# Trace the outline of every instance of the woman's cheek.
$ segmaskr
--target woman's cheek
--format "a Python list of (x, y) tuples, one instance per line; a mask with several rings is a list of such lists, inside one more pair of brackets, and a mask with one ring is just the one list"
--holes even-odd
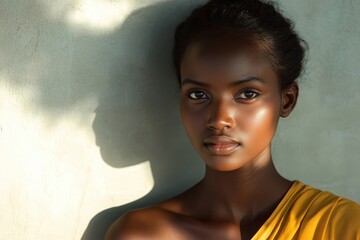
[(196, 124), (197, 120), (202, 117), (203, 117), (202, 115), (204, 114), (203, 109), (199, 103), (198, 105), (184, 100), (181, 104), (181, 113), (184, 120), (193, 122), (193, 124)]
[(186, 131), (189, 136), (191, 141), (193, 139), (192, 135), (196, 136), (198, 131), (204, 128), (204, 123), (203, 119), (204, 117), (202, 112), (197, 109), (193, 107), (191, 107), (187, 104), (186, 103), (182, 103), (180, 108), (182, 121)]
[(253, 128), (255, 132), (258, 132), (253, 136), (258, 136), (259, 139), (256, 139), (260, 142), (262, 142), (265, 144), (269, 144), (275, 132), (277, 124), (276, 109), (271, 105), (265, 106), (267, 105), (263, 105), (261, 108), (257, 109), (256, 113), (254, 113), (251, 123)]

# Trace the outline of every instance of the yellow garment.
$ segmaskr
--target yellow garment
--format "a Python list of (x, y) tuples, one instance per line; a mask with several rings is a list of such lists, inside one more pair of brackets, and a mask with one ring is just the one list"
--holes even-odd
[(253, 237), (252, 240), (313, 240), (360, 240), (360, 205), (352, 201), (335, 195), (329, 192), (318, 190), (299, 181), (294, 181), (291, 187), (269, 218)]

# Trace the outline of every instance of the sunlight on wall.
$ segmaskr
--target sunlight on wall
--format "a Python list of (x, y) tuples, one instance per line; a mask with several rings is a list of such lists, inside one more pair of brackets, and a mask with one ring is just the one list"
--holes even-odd
[(75, 7), (68, 13), (67, 18), (69, 22), (86, 28), (90, 28), (102, 31), (108, 31), (112, 30), (122, 23), (128, 15), (132, 9), (130, 5), (127, 1), (115, 2), (117, 1), (91, 0), (81, 0), (76, 3)]
[[(26, 239), (79, 240), (91, 219), (104, 210), (135, 201), (151, 192), (151, 198), (162, 191), (180, 191), (183, 182), (188, 183), (203, 173), (188, 165), (193, 155), (179, 131), (169, 133), (170, 124), (163, 127), (160, 121), (165, 114), (152, 114), (154, 109), (147, 109), (151, 104), (165, 103), (163, 112), (173, 106), (171, 102), (158, 101), (154, 91), (165, 91), (164, 86), (159, 87), (149, 83), (160, 77), (166, 80), (174, 77), (164, 67), (165, 46), (158, 44), (166, 41), (173, 20), (169, 21), (171, 17), (182, 16), (189, 7), (205, 0), (64, 0), (57, 1), (42, 0), (2, 1), (0, 37), (0, 192), (0, 239), (22, 240)], [(302, 88), (297, 108), (290, 118), (283, 122), (274, 153), (276, 165), (284, 175), (359, 201), (359, 163), (358, 158), (360, 129), (358, 124), (359, 120), (360, 85), (357, 80), (359, 73), (359, 5), (352, 1), (323, 0), (319, 1), (291, 1), (281, 0), (289, 17), (294, 16), (296, 24), (310, 44), (309, 83)], [(157, 148), (145, 151), (134, 144), (133, 151), (141, 153), (125, 167), (115, 168), (110, 163), (123, 160), (125, 155), (132, 156), (132, 151), (124, 153), (117, 146), (128, 139), (122, 133), (138, 123), (145, 127), (155, 123), (156, 127), (143, 139), (135, 133), (132, 140), (143, 142), (157, 140), (161, 143), (169, 140), (169, 149)], [(174, 166), (179, 175), (170, 175), (167, 169), (173, 162), (162, 163), (173, 154), (190, 160)], [(123, 113), (131, 113), (130, 105), (140, 111), (121, 122)], [(165, 120), (176, 123), (170, 114)], [(144, 105), (140, 95), (150, 102)], [(101, 152), (95, 141), (100, 141)], [(150, 80), (142, 84), (141, 79)], [(157, 145), (150, 143), (147, 148)], [(150, 121), (142, 121), (148, 117)]]
[(90, 219), (99, 212), (107, 208), (128, 203), (145, 195), (151, 190), (154, 184), (149, 162), (145, 161), (140, 164), (120, 169), (112, 168), (102, 160), (99, 152), (91, 126), (95, 116), (94, 112), (88, 112), (88, 118), (79, 118), (78, 113), (88, 109), (87, 103), (94, 106), (94, 99), (89, 99), (74, 107), (67, 115), (55, 122), (49, 123), (46, 115), (29, 101), (33, 92), (28, 90), (12, 89), (1, 75), (0, 88), (0, 160), (1, 164), (0, 173), (1, 179), (0, 192), (2, 196), (6, 196), (0, 203), (0, 209), (7, 214), (0, 214), (1, 239), (80, 239)]

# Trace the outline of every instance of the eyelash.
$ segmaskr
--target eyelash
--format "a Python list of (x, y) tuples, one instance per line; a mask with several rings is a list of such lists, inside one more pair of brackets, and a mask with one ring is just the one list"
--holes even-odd
[(253, 90), (245, 90), (243, 91), (242, 91), (240, 95), (247, 93), (252, 93), (253, 95), (253, 97), (247, 98), (240, 98), (236, 97), (235, 99), (239, 99), (250, 100), (256, 98), (259, 94), (259, 93)]
[[(188, 96), (191, 100), (195, 100), (208, 99), (208, 97), (206, 93), (204, 91), (198, 90), (194, 90), (196, 91), (192, 91), (186, 95), (188, 95)], [(191, 97), (192, 94), (196, 93), (194, 94), (198, 93), (202, 93), (204, 95), (202, 96), (207, 96), (206, 98), (195, 98)]]
[[(209, 98), (205, 92), (201, 90), (194, 90), (196, 91), (191, 91), (191, 92), (187, 94), (189, 99), (196, 101), (200, 100), (209, 99)], [(253, 90), (247, 89), (248, 90), (243, 90), (240, 94), (240, 95), (244, 94), (249, 93), (253, 94), (253, 97), (247, 98), (239, 97), (235, 97), (235, 99), (240, 100), (251, 100), (255, 98), (259, 95), (259, 93)], [(202, 93), (204, 97), (205, 96), (207, 97), (205, 98), (197, 98), (191, 97), (192, 94), (196, 93)]]

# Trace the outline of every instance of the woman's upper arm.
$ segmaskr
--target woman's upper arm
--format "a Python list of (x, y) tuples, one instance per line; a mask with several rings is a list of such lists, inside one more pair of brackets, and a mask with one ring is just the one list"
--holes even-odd
[(105, 240), (134, 240), (149, 239), (153, 238), (156, 239), (156, 237), (159, 232), (159, 225), (157, 219), (160, 219), (158, 215), (155, 211), (147, 210), (136, 210), (128, 212), (123, 215), (111, 225), (106, 234)]
[(138, 217), (136, 213), (132, 212), (127, 212), (114, 222), (109, 228), (105, 236), (105, 240), (130, 240), (139, 239), (139, 234), (141, 234), (141, 228), (138, 227), (140, 219), (138, 219)]

